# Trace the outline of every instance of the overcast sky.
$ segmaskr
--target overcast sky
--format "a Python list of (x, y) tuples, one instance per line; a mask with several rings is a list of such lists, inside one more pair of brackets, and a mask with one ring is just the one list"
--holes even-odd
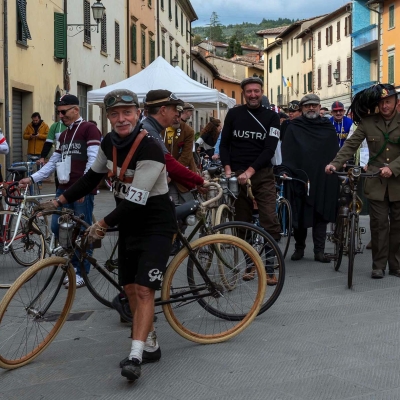
[(303, 19), (331, 12), (345, 4), (351, 2), (348, 0), (318, 0), (310, 2), (306, 2), (297, 0), (191, 0), (192, 5), (198, 17), (198, 21), (193, 22), (193, 26), (204, 26), (209, 24), (211, 15), (214, 10), (218, 15), (220, 22), (224, 25), (246, 22), (256, 23), (260, 23), (263, 18), (268, 19), (288, 18), (293, 19)]

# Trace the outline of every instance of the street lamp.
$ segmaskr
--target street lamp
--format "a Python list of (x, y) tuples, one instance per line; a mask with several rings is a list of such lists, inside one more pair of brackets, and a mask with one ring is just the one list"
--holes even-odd
[(173, 67), (175, 67), (179, 64), (179, 60), (177, 56), (175, 56), (171, 61)]
[(347, 82), (351, 82), (351, 78), (350, 80), (346, 80), (342, 81), (340, 79), (340, 74), (338, 70), (339, 69), (335, 69), (333, 73), (333, 76), (337, 84), (343, 83), (344, 84), (349, 83)]
[[(103, 18), (106, 9), (102, 3), (101, 4), (101, 0), (96, 0), (96, 3), (95, 3), (91, 6), (94, 20), (96, 21), (96, 24), (84, 25), (86, 24), (67, 24), (67, 27), (71, 27), (75, 26), (77, 30), (78, 29), (82, 30), (87, 26), (93, 27), (97, 27), (97, 34), (99, 31), (99, 25)], [(72, 30), (72, 28), (69, 29)]]

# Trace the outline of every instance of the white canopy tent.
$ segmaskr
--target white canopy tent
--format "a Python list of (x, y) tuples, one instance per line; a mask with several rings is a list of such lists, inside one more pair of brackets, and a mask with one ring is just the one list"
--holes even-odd
[(142, 103), (148, 91), (156, 89), (165, 89), (171, 91), (179, 98), (186, 102), (193, 104), (196, 108), (231, 108), (236, 104), (235, 100), (229, 97), (215, 89), (209, 88), (190, 78), (179, 68), (172, 67), (165, 59), (160, 56), (152, 63), (141, 72), (129, 78), (117, 83), (95, 90), (89, 91), (87, 99), (89, 104), (96, 104), (102, 106), (105, 95), (111, 91), (117, 89), (128, 89), (137, 94), (140, 103)]

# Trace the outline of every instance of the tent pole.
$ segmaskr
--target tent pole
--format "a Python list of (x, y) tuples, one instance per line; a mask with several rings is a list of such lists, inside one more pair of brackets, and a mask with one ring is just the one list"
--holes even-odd
[(217, 118), (220, 119), (220, 112), (219, 101), (217, 101)]

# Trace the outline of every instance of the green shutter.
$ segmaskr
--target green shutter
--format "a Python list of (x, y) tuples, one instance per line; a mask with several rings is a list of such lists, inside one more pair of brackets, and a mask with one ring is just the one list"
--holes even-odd
[(136, 62), (137, 62), (137, 28), (136, 24), (133, 24), (131, 27), (131, 61)]
[(28, 39), (32, 39), (27, 22), (26, 4), (26, 0), (17, 0), (17, 8), (19, 17), (21, 21), (22, 27), (22, 39), (25, 44), (27, 40)]
[(392, 28), (394, 28), (394, 23), (395, 25), (394, 18), (395, 18), (394, 13), (394, 5), (390, 5), (392, 6), (389, 6), (389, 29)]
[(312, 72), (309, 72), (308, 75), (308, 91), (311, 92), (312, 92)]
[(155, 41), (150, 38), (149, 45), (150, 43), (150, 63), (152, 63), (155, 59)]
[(66, 15), (62, 13), (54, 13), (54, 57), (61, 59), (65, 59), (67, 56), (67, 32), (66, 19)]
[(394, 55), (390, 55), (388, 58), (388, 83), (393, 84), (394, 84)]
[(280, 54), (277, 54), (276, 57), (276, 69), (280, 69)]
[(269, 72), (272, 73), (272, 58), (270, 58), (269, 61)]

